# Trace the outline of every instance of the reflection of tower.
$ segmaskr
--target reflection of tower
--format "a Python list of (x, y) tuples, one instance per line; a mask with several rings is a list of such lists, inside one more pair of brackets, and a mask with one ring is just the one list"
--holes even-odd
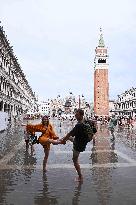
[(100, 130), (99, 128), (97, 132), (95, 135), (96, 138), (95, 143), (95, 147), (92, 148), (92, 155), (91, 153), (92, 164), (95, 165), (92, 170), (92, 177), (97, 194), (99, 203), (97, 204), (105, 205), (109, 204), (112, 192), (112, 176), (111, 171), (112, 173), (112, 168), (107, 166), (110, 162), (111, 158), (111, 153), (110, 142), (108, 136), (109, 136), (109, 132), (107, 128)]
[(108, 66), (109, 68), (108, 61), (107, 49), (105, 46), (102, 31), (100, 27), (100, 37), (98, 47), (96, 47), (95, 51), (94, 68), (94, 111), (95, 115), (100, 116), (107, 116), (109, 113), (109, 91), (108, 74)]

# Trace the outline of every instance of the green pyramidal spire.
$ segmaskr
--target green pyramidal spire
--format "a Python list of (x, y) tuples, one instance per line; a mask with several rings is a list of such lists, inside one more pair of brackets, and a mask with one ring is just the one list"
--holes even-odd
[(103, 36), (101, 27), (100, 30), (100, 37), (98, 47), (105, 47)]

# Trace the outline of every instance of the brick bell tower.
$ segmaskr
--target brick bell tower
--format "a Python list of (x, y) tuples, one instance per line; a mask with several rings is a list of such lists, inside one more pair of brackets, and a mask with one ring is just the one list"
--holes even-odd
[(100, 29), (100, 36), (98, 46), (95, 50), (94, 67), (94, 112), (96, 116), (108, 116), (109, 114), (109, 91), (108, 74), (108, 70), (109, 66), (108, 61), (109, 56), (107, 54), (107, 49), (105, 46), (102, 31), (101, 27)]

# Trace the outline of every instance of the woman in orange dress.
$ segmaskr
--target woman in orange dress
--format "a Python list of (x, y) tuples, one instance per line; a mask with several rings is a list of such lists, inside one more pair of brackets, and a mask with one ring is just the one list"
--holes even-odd
[(38, 142), (36, 143), (39, 143), (43, 146), (45, 155), (44, 157), (43, 164), (43, 171), (46, 171), (46, 166), (49, 154), (50, 149), (50, 145), (51, 143), (55, 145), (60, 144), (59, 140), (57, 139), (59, 139), (56, 135), (51, 124), (49, 123), (49, 119), (47, 115), (43, 117), (42, 118), (42, 122), (40, 124), (32, 125), (28, 124), (26, 127), (27, 134), (28, 133), (34, 135), (36, 131), (37, 132), (42, 132), (41, 136), (38, 138)]

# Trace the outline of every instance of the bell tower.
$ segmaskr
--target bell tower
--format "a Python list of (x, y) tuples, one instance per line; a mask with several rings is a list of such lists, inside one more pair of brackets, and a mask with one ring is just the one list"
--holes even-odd
[(103, 37), (102, 29), (100, 27), (100, 35), (98, 45), (95, 50), (94, 67), (94, 112), (96, 116), (108, 116), (109, 114), (109, 89), (108, 74), (108, 70), (109, 66), (108, 61), (109, 57), (107, 53), (107, 49), (105, 46), (104, 40)]

